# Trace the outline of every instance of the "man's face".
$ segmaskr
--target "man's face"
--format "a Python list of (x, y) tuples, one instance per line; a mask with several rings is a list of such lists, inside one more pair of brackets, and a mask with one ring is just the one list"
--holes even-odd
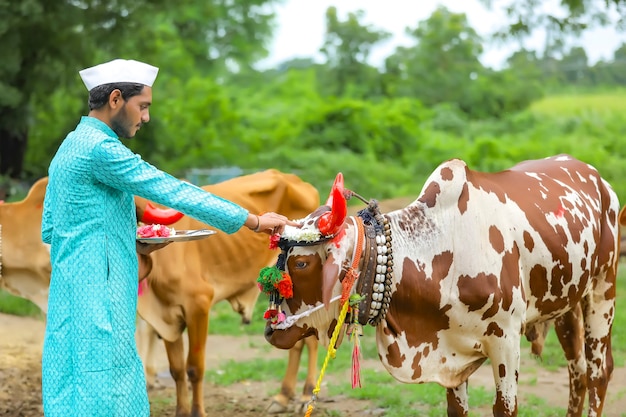
[(140, 95), (136, 95), (123, 102), (111, 119), (111, 127), (116, 134), (122, 138), (132, 138), (144, 123), (148, 122), (150, 118), (149, 114), (149, 110), (152, 100), (152, 88), (145, 86)]

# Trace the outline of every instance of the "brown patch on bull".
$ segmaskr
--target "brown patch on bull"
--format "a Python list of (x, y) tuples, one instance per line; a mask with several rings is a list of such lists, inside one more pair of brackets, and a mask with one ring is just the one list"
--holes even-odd
[(534, 240), (529, 232), (525, 230), (523, 233), (524, 246), (531, 254), (535, 246)]
[[(500, 291), (498, 288), (498, 280), (496, 276), (492, 274), (481, 274), (474, 277), (463, 275), (458, 278), (459, 301), (466, 305), (470, 312), (480, 310), (486, 306), (491, 296), (493, 296), (492, 306), (497, 308), (500, 302)], [(492, 316), (492, 313), (487, 316)]]
[(449, 328), (449, 318), (446, 314), (451, 308), (450, 304), (440, 309), (441, 295), (440, 281), (448, 275), (453, 259), (452, 253), (445, 252), (436, 256), (433, 261), (433, 277), (427, 277), (422, 266), (418, 269), (415, 262), (409, 259), (404, 259), (402, 263), (402, 279), (398, 284), (397, 289), (392, 298), (386, 319), (390, 334), (396, 335), (404, 333), (409, 347), (416, 347), (427, 343), (434, 351), (438, 346), (438, 332)]
[(387, 351), (386, 359), (390, 366), (398, 368), (402, 366), (402, 364), (406, 358), (405, 354), (401, 354), (397, 341), (393, 341), (395, 342), (388, 346)]
[(447, 181), (452, 181), (454, 178), (454, 174), (451, 168), (447, 167), (443, 167), (440, 172), (442, 180)]
[(467, 185), (466, 181), (463, 185), (461, 193), (458, 200), (458, 205), (459, 211), (462, 215), (463, 214), (467, 211), (469, 199), (468, 183)]
[(503, 329), (495, 322), (490, 322), (485, 331), (484, 335), (487, 336), (492, 336), (501, 337), (505, 334), (504, 333)]
[(501, 231), (497, 227), (493, 225), (489, 227), (489, 240), (492, 246), (497, 253), (502, 253), (504, 250), (504, 239)]
[[(298, 288), (297, 294), (294, 291), (294, 297), (287, 300), (290, 310), (295, 311), (301, 307), (302, 303), (309, 305), (315, 305), (323, 299), (322, 288), (323, 288), (321, 279), (322, 275), (322, 261), (319, 255), (315, 254), (311, 255), (296, 255), (288, 256), (287, 261), (287, 271), (298, 271), (298, 273), (291, 273), (294, 288)], [(302, 269), (302, 265), (307, 265), (303, 268)]]
[(516, 241), (509, 252), (505, 252), (502, 261), (502, 269), (500, 275), (499, 289), (502, 295), (502, 309), (508, 312), (513, 302), (513, 288), (517, 288), (522, 286), (519, 266), (520, 262), (520, 252)]
[(439, 184), (435, 182), (431, 182), (424, 190), (422, 194), (417, 200), (423, 203), (428, 207), (431, 208), (436, 205), (437, 197), (441, 193), (441, 189)]
[(417, 380), (421, 378), (422, 372), (422, 368), (420, 364), (422, 359), (422, 357), (424, 357), (428, 356), (428, 355), (427, 351), (422, 354), (422, 352), (417, 352), (414, 357), (412, 365), (413, 372), (412, 377), (412, 379)]

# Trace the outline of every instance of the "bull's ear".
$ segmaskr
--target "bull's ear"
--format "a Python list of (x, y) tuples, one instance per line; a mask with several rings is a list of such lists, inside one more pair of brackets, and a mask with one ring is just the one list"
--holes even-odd
[(344, 196), (343, 189), (342, 187), (334, 187), (328, 201), (332, 204), (330, 212), (323, 213), (318, 220), (317, 226), (322, 236), (330, 236), (336, 234), (343, 223), (347, 215), (347, 202)]
[(336, 283), (339, 278), (341, 262), (337, 262), (334, 257), (332, 253), (330, 253), (323, 266), (323, 276), (322, 295), (322, 299), (326, 309), (328, 309), (330, 305), (330, 300), (332, 295), (332, 291)]
[(183, 217), (183, 213), (177, 211), (171, 208), (165, 209), (158, 208), (149, 202), (147, 203), (140, 221), (147, 224), (154, 224), (171, 225), (179, 220)]

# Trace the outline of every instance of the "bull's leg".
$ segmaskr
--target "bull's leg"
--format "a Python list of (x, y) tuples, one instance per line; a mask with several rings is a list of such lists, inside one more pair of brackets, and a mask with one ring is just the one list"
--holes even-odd
[(588, 417), (594, 417), (601, 416), (609, 382), (614, 366), (611, 344), (611, 333), (615, 310), (615, 278), (613, 274), (612, 287), (607, 288), (598, 284), (594, 292), (583, 306), (583, 312), (585, 324), (585, 351), (587, 366), (589, 408)]
[(467, 417), (469, 405), (468, 404), (468, 382), (466, 381), (455, 388), (449, 388), (446, 390), (447, 404), (447, 413), (448, 417)]
[(205, 367), (205, 352), (209, 321), (209, 313), (214, 294), (212, 287), (207, 284), (200, 288), (196, 288), (193, 295), (189, 293), (188, 298), (191, 301), (185, 310), (188, 331), (189, 349), (187, 359), (187, 374), (191, 384), (192, 394), (191, 417), (205, 417), (203, 397), (203, 387)]
[(172, 342), (164, 341), (170, 367), (170, 373), (175, 382), (176, 388), (176, 417), (190, 417), (190, 407), (184, 359), (184, 347), (182, 337), (179, 337), (176, 341)]
[(304, 344), (304, 340), (299, 340), (289, 351), (287, 369), (281, 384), (280, 392), (274, 396), (273, 400), (267, 410), (269, 414), (281, 413), (286, 411), (289, 403), (295, 397), (295, 388), (297, 381), (297, 376)]
[(584, 353), (584, 333), (582, 311), (580, 304), (576, 304), (576, 308), (555, 320), (555, 330), (565, 355), (568, 364), (569, 382), (569, 388), (568, 417), (578, 417), (582, 416), (587, 385), (586, 363)]
[[(503, 335), (495, 336), (494, 347), (488, 353), (491, 361), (496, 390), (496, 396), (493, 407), (493, 413), (494, 417), (512, 417), (517, 416), (517, 399), (518, 381), (520, 362), (520, 347), (521, 335), (518, 333), (510, 333)], [(512, 325), (508, 327), (516, 327)]]

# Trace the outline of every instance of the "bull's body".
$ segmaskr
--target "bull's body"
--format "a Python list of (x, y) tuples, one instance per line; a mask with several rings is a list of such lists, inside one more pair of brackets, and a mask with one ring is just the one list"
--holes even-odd
[[(517, 412), (517, 384), (519, 368), (521, 335), (538, 324), (553, 319), (568, 361), (570, 374), (569, 416), (582, 415), (585, 392), (589, 392), (589, 416), (600, 415), (613, 365), (610, 340), (614, 309), (619, 234), (618, 221), (619, 203), (614, 192), (592, 167), (566, 156), (524, 162), (506, 171), (491, 174), (472, 171), (459, 159), (445, 162), (429, 177), (419, 197), (407, 207), (384, 215), (390, 229), (393, 270), (388, 310), (376, 328), (378, 352), (384, 367), (399, 381), (410, 383), (437, 382), (448, 389), (448, 415), (467, 416), (467, 379), (486, 359), (490, 359), (497, 391), (493, 409), (495, 416), (515, 416)], [(287, 252), (286, 267), (294, 283), (294, 297), (282, 305), (289, 314), (300, 313), (325, 300), (322, 281), (332, 284), (332, 295), (341, 294), (341, 284), (335, 280), (346, 263), (350, 264), (358, 236), (358, 218), (347, 218), (334, 240), (314, 246), (294, 246)], [(284, 330), (268, 324), (267, 337), (271, 344), (286, 348), (297, 338), (312, 334), (326, 340), (339, 312), (338, 302), (326, 309), (319, 310)], [(316, 228), (322, 208), (305, 219), (305, 228)]]

